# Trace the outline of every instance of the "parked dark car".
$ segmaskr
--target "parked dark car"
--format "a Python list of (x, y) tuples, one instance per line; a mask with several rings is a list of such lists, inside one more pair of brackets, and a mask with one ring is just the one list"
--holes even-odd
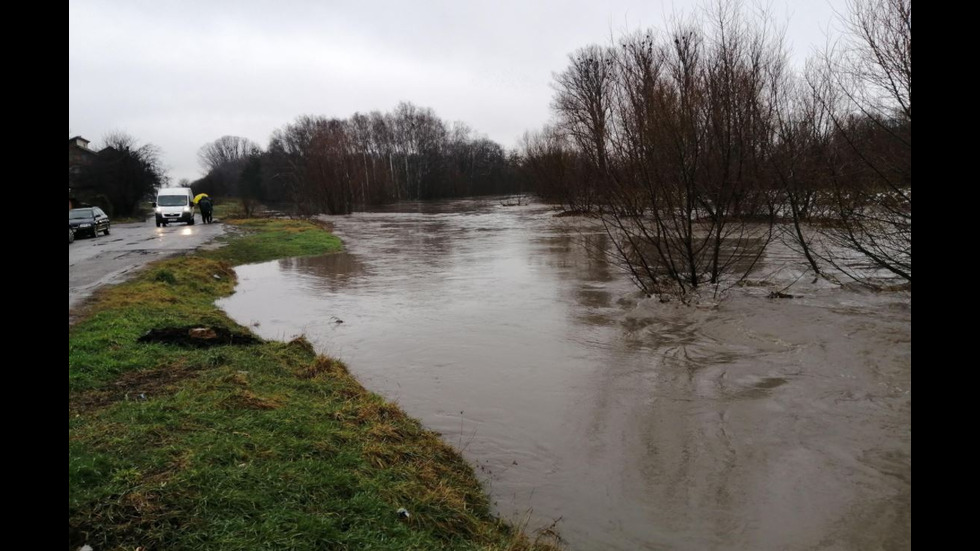
[(69, 226), (69, 244), (73, 243), (75, 239), (75, 232), (70, 223)]
[(87, 234), (96, 237), (98, 233), (103, 232), (107, 235), (110, 233), (110, 218), (98, 207), (89, 207), (87, 208), (78, 208), (69, 210), (69, 225), (74, 231), (76, 235), (81, 234)]

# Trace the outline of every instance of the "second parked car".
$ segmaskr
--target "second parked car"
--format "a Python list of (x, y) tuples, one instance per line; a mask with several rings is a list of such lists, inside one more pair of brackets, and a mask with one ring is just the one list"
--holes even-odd
[(82, 234), (87, 234), (96, 237), (100, 232), (104, 232), (107, 236), (110, 232), (110, 218), (98, 207), (89, 207), (85, 208), (78, 208), (69, 210), (69, 227), (74, 230), (75, 235)]

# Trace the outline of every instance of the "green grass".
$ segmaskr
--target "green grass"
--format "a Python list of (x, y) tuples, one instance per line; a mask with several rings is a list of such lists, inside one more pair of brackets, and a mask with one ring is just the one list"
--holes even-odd
[(238, 229), (239, 235), (232, 236), (224, 247), (200, 253), (205, 257), (240, 264), (262, 262), (278, 258), (315, 255), (340, 250), (342, 245), (339, 239), (314, 223), (307, 220), (254, 218), (243, 220), (226, 220), (225, 222)]
[[(234, 291), (234, 272), (223, 257), (240, 262), (266, 258), (274, 234), (292, 244), (279, 250), (312, 252), (316, 246), (335, 249), (340, 243), (310, 222), (277, 221), (242, 222), (249, 232), (232, 239), (229, 253), (188, 256), (155, 263), (130, 282), (101, 291), (77, 324), (69, 328), (69, 548), (88, 543), (96, 549), (386, 549), (535, 549), (529, 539), (492, 516), (486, 497), (470, 466), (439, 438), (380, 397), (364, 390), (340, 362), (317, 355), (305, 340), (193, 349), (136, 342), (148, 329), (170, 326), (218, 326), (246, 333), (212, 303)], [(400, 506), (411, 511), (407, 520), (395, 513)], [(251, 252), (243, 243), (251, 243), (260, 252)]]
[(234, 198), (215, 197), (217, 198), (212, 198), (214, 202), (213, 205), (213, 215), (216, 220), (221, 221), (242, 218), (244, 213), (244, 209), (241, 200)]

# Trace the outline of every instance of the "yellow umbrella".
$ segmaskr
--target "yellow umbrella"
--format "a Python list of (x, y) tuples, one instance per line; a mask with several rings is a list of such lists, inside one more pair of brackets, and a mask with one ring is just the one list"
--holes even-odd
[(200, 193), (194, 197), (193, 201), (196, 205), (202, 198), (206, 197), (209, 197), (209, 195), (205, 193)]

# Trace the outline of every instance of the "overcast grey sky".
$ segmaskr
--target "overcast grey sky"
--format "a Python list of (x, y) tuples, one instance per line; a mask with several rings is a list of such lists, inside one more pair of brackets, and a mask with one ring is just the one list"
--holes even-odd
[[(105, 133), (119, 129), (160, 147), (172, 180), (201, 177), (195, 154), (200, 146), (225, 134), (245, 136), (266, 147), (270, 133), (303, 113), (345, 118), (357, 111), (390, 110), (401, 100), (433, 108), (442, 119), (462, 121), (506, 147), (514, 147), (525, 130), (538, 128), (550, 118), (551, 74), (564, 68), (569, 52), (592, 43), (608, 43), (611, 36), (639, 28), (662, 27), (676, 14), (688, 13), (704, 3), (698, 0), (594, 1), (397, 1), (389, 2), (277, 1), (73, 1), (69, 3), (69, 133), (100, 142)], [(841, 0), (770, 0), (766, 3), (776, 24), (785, 26), (787, 44), (797, 65), (827, 40), (827, 29)]]

